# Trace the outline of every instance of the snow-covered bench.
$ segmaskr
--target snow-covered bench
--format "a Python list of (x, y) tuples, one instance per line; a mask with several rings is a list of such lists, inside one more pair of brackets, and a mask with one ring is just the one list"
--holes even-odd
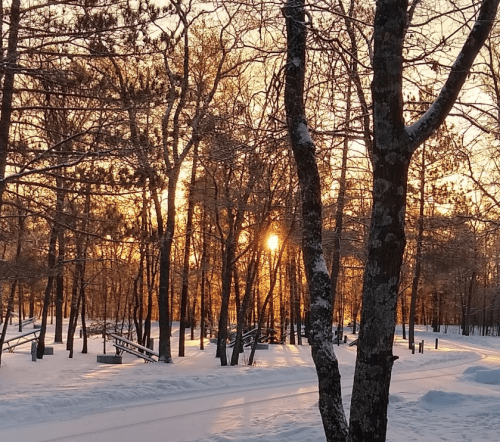
[(113, 333), (108, 334), (114, 341), (113, 346), (116, 348), (117, 354), (121, 354), (122, 352), (126, 352), (135, 356), (143, 359), (147, 362), (158, 362), (159, 354), (151, 349), (131, 341), (123, 337)]
[[(30, 324), (34, 324), (36, 320), (36, 317), (33, 317), (26, 319), (22, 321), (21, 322), (22, 327), (24, 327)], [(19, 323), (18, 323), (14, 325), (17, 327), (18, 325), (19, 327)]]
[(32, 341), (38, 340), (39, 335), (41, 330), (37, 329), (32, 331), (21, 334), (4, 341), (4, 350), (7, 350), (12, 353), (15, 347), (28, 343)]

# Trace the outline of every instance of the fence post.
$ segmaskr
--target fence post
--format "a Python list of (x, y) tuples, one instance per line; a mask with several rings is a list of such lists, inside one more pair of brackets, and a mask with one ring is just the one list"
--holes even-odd
[(424, 351), (424, 340), (423, 339), (421, 344), (422, 346), (422, 350), (421, 352), (423, 355)]
[(435, 341), (435, 349), (438, 349), (438, 338), (436, 338)]
[(31, 349), (32, 361), (36, 362), (37, 360), (37, 346), (36, 341), (32, 341), (31, 345)]

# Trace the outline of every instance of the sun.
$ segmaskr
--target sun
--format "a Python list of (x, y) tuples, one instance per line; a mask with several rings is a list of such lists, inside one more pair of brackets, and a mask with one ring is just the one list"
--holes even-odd
[(279, 244), (279, 239), (277, 235), (270, 235), (267, 241), (267, 246), (270, 250), (274, 250), (273, 251), (277, 249)]

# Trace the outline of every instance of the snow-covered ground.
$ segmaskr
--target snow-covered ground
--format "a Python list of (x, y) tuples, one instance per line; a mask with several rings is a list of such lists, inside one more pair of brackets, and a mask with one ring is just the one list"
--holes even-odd
[[(64, 344), (53, 344), (54, 355), (32, 363), (29, 344), (12, 353), (4, 352), (0, 369), (0, 442), (29, 442), (56, 441), (79, 442), (161, 442), (320, 442), (325, 440), (317, 407), (317, 393), (315, 373), (308, 346), (274, 345), (268, 350), (258, 350), (256, 366), (220, 367), (215, 355), (215, 345), (207, 342), (206, 351), (200, 351), (198, 341), (187, 341), (187, 357), (174, 357), (174, 364), (146, 364), (132, 355), (124, 355), (121, 366), (96, 363), (96, 355), (102, 353), (102, 338), (91, 338), (88, 355), (80, 354), (81, 340), (77, 338), (74, 357), (70, 360)], [(500, 338), (434, 334), (421, 329), (416, 335), (417, 340), (425, 340), (425, 353), (412, 355), (400, 337), (396, 341), (394, 353), (399, 356), (394, 367), (389, 409), (388, 442), (470, 441), (474, 442), (499, 441), (500, 435)], [(348, 413), (356, 348), (344, 346), (336, 347), (341, 369), (345, 405)], [(439, 337), (439, 350), (434, 349), (434, 340)], [(176, 351), (177, 344), (174, 333), (173, 345)], [(114, 352), (109, 342), (106, 350)], [(16, 335), (12, 327), (9, 336)]]

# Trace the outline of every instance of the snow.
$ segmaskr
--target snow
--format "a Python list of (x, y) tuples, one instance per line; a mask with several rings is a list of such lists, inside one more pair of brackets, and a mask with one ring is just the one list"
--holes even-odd
[(327, 275), (329, 274), (327, 268), (326, 263), (324, 257), (325, 256), (321, 254), (316, 260), (313, 269), (314, 273), (323, 273)]
[[(29, 344), (3, 355), (0, 370), (0, 441), (67, 442), (113, 441), (128, 442), (146, 441), (151, 442), (325, 442), (318, 407), (316, 374), (308, 346), (270, 345), (268, 350), (257, 350), (255, 366), (220, 367), (215, 355), (215, 345), (206, 341), (206, 351), (199, 351), (199, 341), (187, 341), (186, 358), (176, 358), (177, 338), (174, 332), (173, 344), (174, 364), (147, 364), (131, 355), (124, 355), (122, 365), (97, 364), (96, 356), (102, 353), (102, 337), (90, 338), (88, 355), (80, 354), (81, 339), (76, 338), (74, 358), (70, 360), (64, 344), (46, 343), (54, 348), (54, 355), (32, 363)], [(425, 340), (425, 354), (411, 354), (399, 333), (393, 353), (400, 356), (394, 365), (389, 402), (388, 442), (426, 441), (497, 441), (500, 427), (500, 338), (426, 332), (422, 327), (416, 334), (416, 341)], [(356, 347), (334, 346), (341, 370), (344, 405), (349, 411)], [(434, 348), (435, 337), (439, 337), (439, 349)], [(114, 350), (108, 341), (107, 350), (111, 354)], [(11, 328), (9, 337), (17, 333)], [(47, 335), (53, 337), (53, 328)]]
[(305, 123), (303, 122), (302, 122), (298, 124), (297, 131), (300, 137), (299, 142), (302, 144), (314, 144), (314, 143), (311, 137), (308, 129)]
[(473, 379), (477, 382), (485, 384), (489, 384), (496, 385), (500, 384), (500, 369), (492, 369), (488, 370), (483, 369), (475, 371)]

